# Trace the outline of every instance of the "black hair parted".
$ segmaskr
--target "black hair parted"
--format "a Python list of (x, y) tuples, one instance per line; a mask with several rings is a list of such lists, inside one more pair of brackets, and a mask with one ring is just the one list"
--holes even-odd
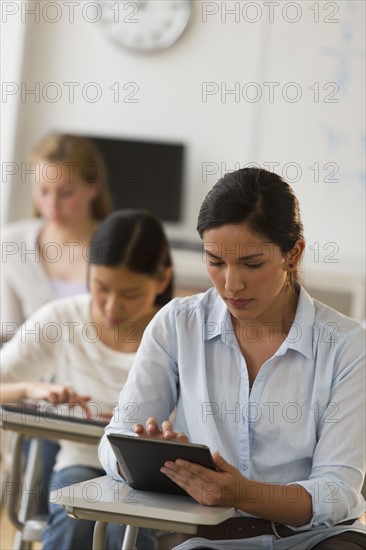
[[(148, 275), (157, 279), (161, 278), (167, 268), (172, 266), (170, 247), (161, 222), (150, 212), (146, 210), (130, 209), (116, 211), (103, 221), (94, 234), (91, 241), (91, 246), (94, 251), (89, 260), (90, 265), (100, 265), (108, 267), (115, 267), (122, 266), (134, 272)], [(171, 300), (173, 292), (173, 280), (171, 280), (165, 291), (157, 297), (156, 304), (162, 306)]]
[[(303, 227), (300, 216), (299, 203), (290, 185), (278, 175), (264, 169), (252, 167), (240, 169), (226, 174), (218, 181), (207, 195), (202, 204), (198, 217), (197, 230), (201, 238), (207, 230), (230, 224), (246, 223), (250, 230), (278, 246), (284, 254), (290, 251), (298, 239), (303, 238)], [(297, 278), (296, 272), (293, 278)]]
[(246, 223), (252, 231), (266, 238), (279, 246), (284, 253), (290, 250), (298, 239), (303, 237), (303, 228), (301, 220), (298, 201), (290, 186), (278, 175), (263, 169), (255, 168), (244, 168), (227, 174), (221, 178), (207, 195), (200, 209), (198, 220), (197, 229), (201, 239), (206, 230), (229, 224)]

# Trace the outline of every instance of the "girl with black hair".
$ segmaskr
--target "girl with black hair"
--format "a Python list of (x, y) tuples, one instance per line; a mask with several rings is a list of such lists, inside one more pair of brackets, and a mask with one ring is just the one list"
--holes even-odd
[[(93, 236), (89, 249), (89, 264), (88, 281), (90, 293), (51, 302), (41, 308), (22, 325), (17, 334), (2, 348), (2, 400), (12, 401), (27, 396), (46, 397), (56, 404), (63, 402), (82, 407), (85, 414), (109, 419), (118, 396), (118, 390), (125, 382), (145, 329), (158, 310), (172, 298), (173, 282), (173, 269), (168, 241), (160, 222), (148, 211), (122, 210), (116, 212), (103, 221)], [(103, 474), (95, 449), (88, 445), (62, 441), (51, 480), (52, 488), (78, 483)], [(69, 518), (64, 508), (55, 503), (50, 503), (49, 523), (44, 534), (43, 550), (77, 550), (92, 548), (93, 523)], [(155, 549), (156, 539), (154, 532), (141, 529), (137, 543), (138, 550)], [(123, 530), (120, 526), (110, 526), (108, 548), (120, 550)], [(53, 383), (48, 385), (37, 382), (46, 373), (53, 374)]]

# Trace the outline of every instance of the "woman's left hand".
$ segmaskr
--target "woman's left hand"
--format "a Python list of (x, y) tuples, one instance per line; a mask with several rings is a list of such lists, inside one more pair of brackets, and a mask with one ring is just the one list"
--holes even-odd
[(228, 463), (222, 458), (218, 452), (214, 452), (213, 457), (219, 471), (214, 471), (197, 464), (189, 462), (185, 460), (179, 459), (174, 462), (168, 460), (161, 469), (161, 472), (182, 488), (193, 498), (200, 504), (212, 506), (232, 506), (238, 508), (242, 499), (242, 493), (248, 480), (241, 475), (238, 469)]

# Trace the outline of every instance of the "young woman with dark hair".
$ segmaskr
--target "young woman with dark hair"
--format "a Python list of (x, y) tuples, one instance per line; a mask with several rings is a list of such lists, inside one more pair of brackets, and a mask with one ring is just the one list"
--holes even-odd
[[(63, 402), (82, 407), (84, 414), (92, 413), (99, 418), (110, 418), (118, 396), (119, 389), (125, 382), (145, 329), (160, 307), (171, 299), (173, 270), (169, 246), (161, 223), (148, 211), (120, 210), (102, 222), (92, 238), (89, 249), (89, 269), (88, 278), (90, 293), (57, 300), (44, 305), (22, 325), (16, 335), (3, 347), (1, 376), (3, 401), (16, 400), (27, 396), (48, 398), (54, 404)], [(74, 442), (62, 441), (51, 480), (53, 488), (80, 482), (104, 474), (97, 457), (97, 448)], [(93, 523), (69, 518), (64, 508), (55, 503), (50, 503), (49, 523), (44, 535), (43, 550), (77, 550), (92, 548)], [(155, 534), (149, 530), (141, 530), (137, 546), (139, 550), (153, 550), (156, 544)], [(123, 528), (119, 526), (110, 526), (108, 549), (121, 549)], [(37, 382), (49, 371), (53, 376), (53, 383), (48, 385)], [(33, 327), (33, 337), (23, 335)]]
[[(236, 550), (263, 548), (282, 549), (362, 549), (365, 543), (364, 525), (358, 520), (365, 509), (361, 489), (365, 473), (365, 427), (364, 330), (358, 323), (310, 297), (299, 282), (298, 271), (305, 246), (298, 202), (290, 186), (277, 175), (261, 169), (247, 168), (225, 175), (211, 190), (202, 204), (198, 220), (198, 230), (204, 244), (207, 269), (215, 287), (199, 295), (173, 300), (157, 314), (145, 332), (127, 382), (120, 395), (117, 411), (133, 401), (138, 411), (134, 433), (139, 436), (206, 444), (212, 451), (218, 472), (181, 460), (165, 463), (160, 470), (201, 504), (236, 507), (239, 516), (215, 527), (199, 528), (197, 535), (179, 546), (181, 550), (204, 548)], [(98, 454), (106, 471), (118, 480), (122, 476), (105, 434)], [(131, 426), (116, 414), (106, 429), (106, 433), (131, 433)], [(168, 420), (174, 408), (176, 412), (174, 424)]]

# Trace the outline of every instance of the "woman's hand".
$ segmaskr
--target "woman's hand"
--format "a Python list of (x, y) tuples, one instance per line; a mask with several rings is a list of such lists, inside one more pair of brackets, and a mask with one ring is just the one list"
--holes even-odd
[(212, 506), (227, 506), (240, 509), (254, 516), (263, 518), (280, 523), (297, 526), (305, 525), (310, 522), (312, 515), (312, 503), (311, 496), (302, 486), (295, 483), (284, 485), (272, 484), (249, 479), (243, 476), (238, 469), (226, 462), (216, 451), (213, 456), (219, 471), (216, 472), (196, 464), (179, 459), (173, 462), (168, 460), (160, 470), (184, 490), (200, 504)]
[(223, 459), (218, 452), (214, 452), (213, 457), (219, 471), (214, 471), (197, 464), (180, 459), (173, 462), (168, 460), (160, 470), (168, 477), (183, 489), (200, 504), (212, 506), (230, 506), (238, 508), (243, 497), (242, 493), (246, 491), (245, 487), (249, 482), (238, 470)]
[(134, 432), (140, 437), (160, 439), (176, 441), (188, 443), (189, 439), (185, 434), (181, 432), (174, 432), (173, 428), (173, 424), (168, 420), (164, 421), (160, 430), (157, 420), (153, 417), (149, 417), (146, 422), (146, 427), (142, 424), (136, 424), (134, 427)]
[(92, 414), (87, 405), (91, 398), (90, 396), (83, 395), (79, 394), (70, 386), (61, 385), (52, 383), (47, 383), (35, 381), (25, 383), (25, 397), (36, 400), (39, 399), (43, 399), (49, 401), (52, 405), (56, 405), (64, 403), (74, 406), (79, 405), (85, 412), (89, 419), (92, 415)]
[[(138, 437), (170, 440), (188, 443), (189, 441), (187, 436), (181, 432), (174, 432), (172, 422), (168, 421), (164, 421), (160, 430), (157, 420), (153, 417), (149, 417), (146, 422), (146, 427), (142, 424), (135, 424), (133, 428)], [(119, 464), (117, 462), (118, 473), (125, 479), (125, 475)]]

